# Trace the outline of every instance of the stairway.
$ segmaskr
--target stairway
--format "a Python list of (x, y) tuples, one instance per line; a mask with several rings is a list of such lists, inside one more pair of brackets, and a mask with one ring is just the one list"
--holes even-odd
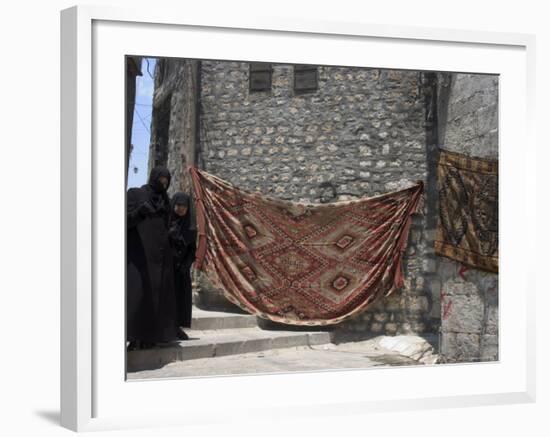
[(232, 355), (290, 347), (327, 344), (331, 342), (331, 333), (327, 331), (295, 330), (291, 326), (287, 329), (267, 330), (261, 329), (258, 325), (256, 316), (238, 313), (212, 311), (208, 311), (194, 307), (191, 328), (186, 330), (189, 340), (160, 345), (152, 349), (131, 351), (127, 352), (127, 371), (132, 372), (159, 368), (171, 362)]

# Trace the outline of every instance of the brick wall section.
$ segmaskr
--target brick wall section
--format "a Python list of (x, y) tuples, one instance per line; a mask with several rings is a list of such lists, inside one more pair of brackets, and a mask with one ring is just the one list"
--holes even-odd
[[(440, 352), (446, 362), (492, 361), (498, 359), (498, 275), (473, 269), (468, 270), (461, 275), (459, 274), (460, 264), (443, 257), (437, 257), (437, 274), (432, 283), (435, 300), (439, 295), (442, 316), (441, 327)], [(498, 77), (486, 75), (458, 74), (452, 76), (440, 75), (439, 105), (440, 109), (440, 142), (443, 149), (486, 158), (498, 158)]]

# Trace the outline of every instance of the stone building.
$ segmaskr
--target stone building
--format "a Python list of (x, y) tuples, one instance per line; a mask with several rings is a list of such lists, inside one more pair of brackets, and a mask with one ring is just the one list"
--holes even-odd
[[(497, 360), (497, 275), (474, 271), (458, 274), (458, 263), (434, 256), (433, 242), (437, 219), (437, 192), (435, 169), (438, 147), (474, 155), (498, 157), (497, 117), (498, 77), (485, 75), (454, 74), (352, 67), (275, 64), (203, 60), (159, 59), (156, 65), (154, 104), (149, 165), (166, 164), (174, 176), (172, 190), (190, 190), (184, 165), (194, 164), (240, 187), (289, 200), (316, 202), (329, 202), (374, 195), (404, 187), (423, 179), (426, 189), (425, 214), (415, 216), (404, 261), (405, 288), (372, 305), (367, 311), (335, 328), (348, 332), (393, 335), (403, 333), (415, 333), (439, 339), (440, 351), (447, 361)], [(195, 303), (215, 307), (223, 302), (205, 279), (199, 277)]]
[[(489, 361), (498, 359), (498, 275), (474, 269), (463, 271), (460, 264), (443, 257), (436, 257), (436, 274), (430, 282), (435, 297), (439, 289), (441, 322), (440, 353), (448, 362), (465, 361)], [(439, 146), (443, 149), (483, 158), (498, 159), (498, 76), (491, 75), (452, 74), (441, 76), (437, 86)], [(434, 201), (438, 200), (436, 193), (433, 194)]]
[[(128, 170), (130, 155), (133, 147), (131, 143), (132, 128), (133, 122), (133, 116), (135, 107), (136, 87), (136, 80), (137, 76), (142, 76), (141, 67), (141, 57), (133, 56), (126, 56), (126, 68), (125, 89), (127, 105), (126, 106), (125, 129), (125, 137), (126, 169)], [(126, 175), (126, 182), (127, 180), (127, 173)]]

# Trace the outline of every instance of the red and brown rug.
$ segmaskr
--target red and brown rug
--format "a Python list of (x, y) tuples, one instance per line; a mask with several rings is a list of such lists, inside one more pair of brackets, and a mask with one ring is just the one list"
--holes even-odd
[(190, 166), (196, 205), (199, 240), (195, 267), (204, 271), (215, 286), (219, 287), (230, 301), (252, 314), (277, 322), (296, 325), (321, 325), (336, 324), (364, 309), (379, 296), (387, 295), (403, 285), (401, 259), (406, 246), (412, 214), (418, 211), (423, 189), (422, 181), (408, 188), (373, 197), (325, 204), (304, 204), (274, 198), (241, 189), (213, 175)]

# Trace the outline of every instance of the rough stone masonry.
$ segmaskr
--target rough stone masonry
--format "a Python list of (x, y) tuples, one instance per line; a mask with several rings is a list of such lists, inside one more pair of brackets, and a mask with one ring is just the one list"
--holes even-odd
[[(461, 270), (460, 264), (439, 256), (436, 260), (436, 274), (431, 283), (435, 296), (440, 289), (441, 338), (440, 350), (442, 361), (453, 362), (489, 361), (498, 360), (498, 275), (473, 269)], [(439, 139), (441, 148), (477, 157), (498, 159), (498, 75), (448, 74), (439, 76)]]
[[(486, 275), (472, 271), (460, 276), (455, 262), (435, 258), (433, 247), (437, 209), (437, 191), (434, 176), (438, 147), (496, 158), (497, 144), (497, 80), (494, 76), (449, 74), (353, 67), (316, 66), (317, 87), (307, 93), (295, 90), (295, 65), (271, 64), (271, 86), (263, 91), (250, 91), (250, 63), (229, 61), (200, 61), (198, 77), (189, 74), (190, 59), (159, 59), (155, 72), (155, 90), (149, 165), (166, 164), (174, 176), (173, 190), (190, 188), (181, 171), (187, 163), (193, 163), (239, 187), (290, 200), (316, 202), (328, 202), (374, 195), (404, 187), (418, 180), (426, 182), (426, 200), (423, 215), (415, 217), (404, 262), (405, 288), (379, 301), (362, 314), (338, 326), (339, 330), (375, 334), (441, 334), (441, 346), (447, 361), (494, 359), (496, 312), (496, 275)], [(198, 277), (197, 303), (205, 306), (220, 305), (219, 295), (204, 278)], [(190, 101), (198, 97), (190, 94), (193, 87), (198, 95), (199, 109), (193, 127), (186, 116)], [(443, 308), (451, 295), (453, 311), (442, 318)], [(188, 130), (192, 127), (197, 129), (196, 141), (189, 141)], [(455, 318), (462, 320), (460, 327), (452, 323)]]

